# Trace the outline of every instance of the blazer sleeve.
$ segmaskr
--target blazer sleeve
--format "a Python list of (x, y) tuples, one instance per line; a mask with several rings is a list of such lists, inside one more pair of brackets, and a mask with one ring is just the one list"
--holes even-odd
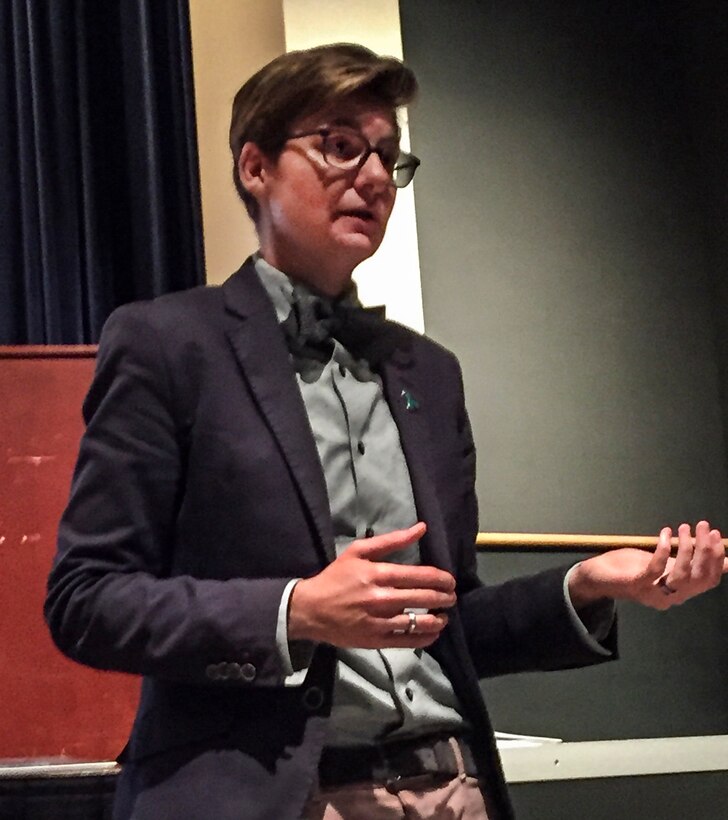
[(577, 629), (565, 598), (564, 581), (569, 565), (548, 570), (495, 585), (484, 585), (478, 574), (475, 540), (478, 529), (478, 507), (475, 486), (475, 449), (470, 425), (464, 402), (462, 380), (458, 364), (458, 405), (456, 411), (457, 454), (461, 465), (462, 489), (457, 513), (451, 517), (452, 527), (458, 531), (454, 541), (458, 546), (457, 567), (458, 609), (467, 645), (479, 678), (526, 671), (543, 671), (581, 667), (616, 659), (618, 655), (616, 617), (609, 632), (601, 644), (608, 654), (595, 650)]
[(69, 502), (59, 526), (58, 549), (48, 582), (45, 614), (54, 642), (68, 657), (91, 666), (196, 683), (249, 686), (279, 685), (285, 677), (275, 639), (278, 608), (288, 578), (213, 580), (173, 573), (177, 505), (184, 488), (185, 466), (174, 372), (166, 360), (165, 337), (149, 318), (149, 302), (119, 308), (108, 320), (101, 339), (95, 376), (83, 408), (87, 429), (82, 439)]

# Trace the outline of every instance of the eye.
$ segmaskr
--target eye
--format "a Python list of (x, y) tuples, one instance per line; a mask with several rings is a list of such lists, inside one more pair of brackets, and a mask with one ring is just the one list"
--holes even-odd
[(325, 137), (324, 148), (328, 159), (334, 162), (343, 163), (349, 162), (358, 159), (365, 147), (361, 137), (352, 132), (342, 131), (333, 131)]

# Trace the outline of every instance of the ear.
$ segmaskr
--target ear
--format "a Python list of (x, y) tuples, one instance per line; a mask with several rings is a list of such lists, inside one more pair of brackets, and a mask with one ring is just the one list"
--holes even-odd
[(267, 157), (255, 142), (246, 142), (241, 150), (237, 165), (239, 178), (244, 188), (258, 200), (264, 188), (268, 168), (270, 163)]

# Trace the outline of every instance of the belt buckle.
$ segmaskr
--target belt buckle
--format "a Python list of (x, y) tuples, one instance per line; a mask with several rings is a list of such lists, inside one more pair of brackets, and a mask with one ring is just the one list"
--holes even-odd
[(403, 790), (410, 790), (427, 789), (440, 780), (450, 780), (452, 775), (440, 769), (439, 763), (434, 748), (428, 748), (424, 745), (411, 749), (392, 753), (384, 749), (380, 750), (383, 777), (379, 780), (390, 794), (396, 794)]

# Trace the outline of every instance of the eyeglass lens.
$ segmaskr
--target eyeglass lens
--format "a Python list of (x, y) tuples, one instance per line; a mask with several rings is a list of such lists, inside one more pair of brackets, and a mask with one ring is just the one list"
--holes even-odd
[(404, 187), (411, 181), (420, 161), (414, 156), (401, 151), (394, 143), (388, 150), (387, 147), (372, 148), (363, 136), (354, 131), (341, 129), (323, 133), (323, 152), (325, 161), (336, 167), (351, 169), (366, 161), (371, 153), (377, 153), (385, 169), (392, 179), (394, 185), (399, 188)]

